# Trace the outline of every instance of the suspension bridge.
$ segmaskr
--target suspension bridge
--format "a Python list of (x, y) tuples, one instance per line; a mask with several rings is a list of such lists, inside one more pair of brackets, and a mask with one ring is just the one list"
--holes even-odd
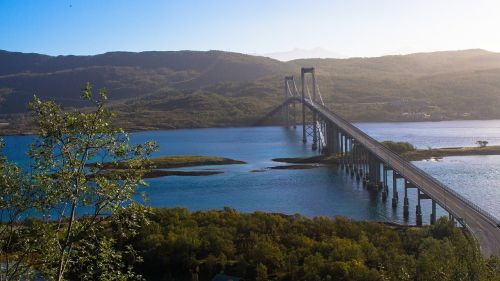
[[(482, 251), (485, 256), (495, 255), (500, 257), (500, 221), (494, 216), (428, 174), (389, 149), (325, 106), (316, 78), (314, 67), (301, 68), (301, 90), (299, 94), (293, 75), (284, 78), (284, 99), (283, 103), (264, 116), (259, 123), (273, 115), (282, 112), (285, 126), (291, 126), (296, 127), (298, 117), (301, 117), (302, 133), (302, 139), (305, 144), (308, 139), (312, 139), (312, 149), (326, 155), (337, 155), (342, 170), (354, 177), (363, 185), (380, 190), (384, 201), (391, 199), (393, 208), (398, 208), (399, 201), (398, 182), (402, 182), (404, 188), (403, 215), (408, 218), (410, 211), (410, 202), (408, 196), (408, 189), (413, 188), (417, 191), (415, 211), (416, 225), (422, 225), (422, 200), (431, 200), (430, 224), (434, 224), (436, 220), (436, 206), (438, 205), (448, 213), (451, 220), (455, 221), (470, 231), (478, 241)], [(301, 105), (301, 110), (297, 113), (297, 104)], [(312, 90), (308, 87), (312, 83)]]

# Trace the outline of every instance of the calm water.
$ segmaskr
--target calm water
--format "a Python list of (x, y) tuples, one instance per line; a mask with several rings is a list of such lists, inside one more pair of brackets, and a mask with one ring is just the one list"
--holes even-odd
[[(403, 222), (402, 208), (392, 210), (390, 201), (382, 202), (380, 194), (366, 189), (339, 170), (329, 167), (323, 167), (307, 170), (270, 170), (265, 168), (280, 164), (272, 162), (271, 158), (309, 156), (314, 155), (309, 144), (303, 146), (300, 135), (302, 130), (285, 129), (280, 127), (198, 129), (133, 133), (133, 142), (141, 142), (152, 139), (159, 143), (161, 149), (156, 155), (211, 155), (227, 157), (248, 162), (243, 165), (209, 166), (185, 169), (212, 169), (223, 170), (224, 174), (196, 177), (173, 176), (147, 180), (151, 185), (145, 189), (149, 198), (148, 204), (155, 207), (183, 206), (193, 210), (217, 209), (228, 206), (244, 211), (259, 210), (291, 214), (298, 213), (308, 216), (324, 215), (329, 216), (342, 215), (358, 219)], [(500, 121), (451, 121), (432, 123), (361, 123), (356, 125), (379, 140), (402, 140), (411, 142), (420, 147), (472, 146), (478, 140), (487, 140), (492, 144), (500, 144)], [(416, 162), (419, 166), (495, 215), (500, 216), (500, 156), (473, 156), (469, 157), (451, 157), (435, 162)], [(5, 137), (8, 157), (24, 164), (27, 160), (25, 151), (32, 138), (28, 136)], [(410, 222), (414, 222), (415, 190), (410, 189)], [(424, 222), (429, 219), (430, 202), (424, 202)]]

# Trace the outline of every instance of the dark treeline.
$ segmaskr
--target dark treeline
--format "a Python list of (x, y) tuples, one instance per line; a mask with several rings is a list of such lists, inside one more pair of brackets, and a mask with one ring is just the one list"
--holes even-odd
[(358, 222), (339, 217), (333, 219), (321, 217), (310, 219), (297, 215), (289, 216), (259, 212), (244, 214), (229, 208), (220, 211), (192, 212), (180, 209), (154, 209), (149, 216), (150, 222), (142, 228), (131, 244), (145, 260), (135, 266), (135, 270), (149, 280), (210, 280), (216, 274), (222, 272), (249, 280), (454, 280), (500, 280), (500, 264), (498, 259), (484, 260), (470, 234), (454, 226), (445, 218), (440, 219), (436, 225), (422, 228), (389, 226), (374, 222)]

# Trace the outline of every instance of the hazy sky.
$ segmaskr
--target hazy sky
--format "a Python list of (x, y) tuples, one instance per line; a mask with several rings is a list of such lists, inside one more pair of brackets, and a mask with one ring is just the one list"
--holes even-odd
[(107, 0), (56, 0), (48, 1), (0, 0), (0, 48), (11, 51), (36, 52), (55, 55), (62, 54), (93, 54), (111, 51), (179, 50), (183, 49), (200, 50), (216, 49), (248, 53), (269, 53), (301, 48), (306, 49), (321, 47), (346, 56), (374, 56), (408, 52), (480, 48), (500, 52), (500, 1), (422, 0), (411, 1), (399, 0), (390, 1), (380, 0), (310, 1), (282, 0), (208, 0), (204, 1), (182, 0), (147, 1)]

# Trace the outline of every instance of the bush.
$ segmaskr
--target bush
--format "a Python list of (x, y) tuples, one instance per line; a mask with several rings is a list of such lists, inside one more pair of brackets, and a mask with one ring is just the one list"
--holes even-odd
[(394, 152), (400, 154), (407, 152), (416, 150), (416, 147), (410, 143), (408, 142), (401, 142), (387, 141), (383, 141), (382, 144)]

